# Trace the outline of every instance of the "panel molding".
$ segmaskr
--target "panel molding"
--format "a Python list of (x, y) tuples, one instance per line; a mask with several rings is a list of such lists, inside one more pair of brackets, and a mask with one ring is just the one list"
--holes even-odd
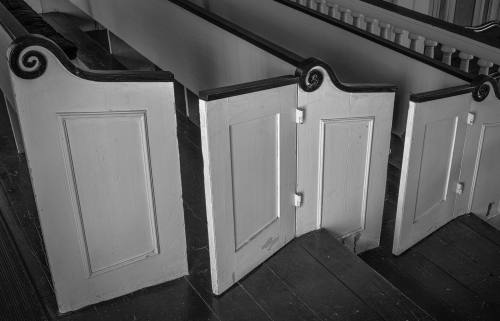
[[(157, 216), (150, 150), (150, 145), (147, 122), (147, 114), (146, 110), (127, 110), (125, 111), (85, 112), (67, 112), (55, 113), (59, 119), (60, 132), (62, 143), (62, 149), (73, 207), (75, 222), (79, 236), (81, 256), (83, 263), (86, 268), (87, 279), (93, 278), (97, 276), (155, 256), (160, 253), (160, 246), (158, 232)], [(148, 214), (147, 216), (150, 229), (151, 247), (148, 251), (142, 252), (120, 260), (102, 267), (95, 267), (92, 262), (84, 220), (84, 216), (74, 163), (70, 134), (68, 128), (68, 122), (80, 119), (124, 118), (138, 118), (141, 124), (140, 128), (143, 162), (145, 166), (143, 169), (145, 177), (148, 183), (145, 185), (148, 205)]]
[(478, 177), (480, 169), (480, 165), (483, 151), (485, 135), (486, 135), (486, 131), (488, 127), (500, 127), (500, 121), (495, 123), (483, 123), (481, 126), (480, 136), (479, 138), (478, 145), (475, 158), (474, 169), (471, 184), (471, 190), (470, 195), (473, 196), (469, 198), (468, 211), (472, 211), (473, 206), (475, 198), (475, 191)]
[(238, 243), (237, 228), (237, 211), (235, 202), (232, 202), (233, 219), (235, 223), (234, 226), (234, 247), (236, 253), (242, 249), (260, 234), (277, 221), (280, 217), (280, 187), (281, 169), (280, 164), (281, 160), (280, 149), (280, 114), (277, 113), (254, 119), (234, 123), (229, 126), (229, 140), (230, 144), (229, 151), (231, 156), (230, 158), (231, 164), (230, 169), (232, 198), (237, 199), (236, 195), (234, 177), (235, 177), (233, 153), (233, 131), (236, 126), (248, 123), (266, 120), (267, 119), (272, 119), (275, 127), (274, 143), (275, 161), (275, 188), (274, 190), (276, 206), (275, 211), (275, 216), (270, 219), (259, 227), (245, 239), (239, 242)]
[(318, 229), (322, 227), (323, 215), (323, 202), (324, 178), (325, 136), (325, 129), (328, 124), (341, 123), (353, 123), (368, 124), (367, 140), (365, 156), (364, 175), (362, 198), (362, 205), (360, 221), (360, 226), (353, 230), (342, 234), (337, 238), (345, 238), (360, 232), (366, 229), (366, 221), (368, 197), (369, 181), (371, 158), (373, 142), (375, 117), (372, 116), (368, 117), (351, 117), (345, 118), (323, 119), (320, 120), (318, 158), (318, 166), (317, 179), (318, 183), (317, 190), (317, 212), (316, 217)]
[(413, 211), (413, 219), (412, 223), (415, 224), (420, 220), (424, 219), (434, 208), (447, 200), (448, 196), (449, 186), (451, 177), (451, 173), (453, 162), (453, 157), (455, 150), (457, 135), (459, 118), (458, 116), (448, 120), (453, 121), (452, 133), (450, 141), (450, 149), (448, 153), (448, 159), (446, 169), (445, 183), (444, 184), (442, 194), (440, 200), (430, 207), (425, 210), (425, 214), (421, 215), (418, 215), (419, 199), (421, 193), (422, 181), (422, 166), (424, 161), (425, 155), (424, 149), (428, 134), (429, 130), (429, 125), (433, 124), (436, 122), (441, 122), (448, 119), (442, 119), (431, 122), (425, 125), (424, 136), (423, 134), (421, 153), (419, 164), (419, 170), (417, 188), (416, 195), (416, 199)]

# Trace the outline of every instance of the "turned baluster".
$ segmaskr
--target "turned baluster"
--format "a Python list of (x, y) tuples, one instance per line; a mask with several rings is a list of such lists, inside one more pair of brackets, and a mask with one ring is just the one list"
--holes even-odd
[(380, 36), (385, 39), (390, 40), (392, 35), (391, 32), (391, 24), (385, 22), (381, 22), (379, 23), (380, 31)]
[(352, 12), (353, 21), (353, 25), (361, 29), (362, 27), (362, 23), (364, 19), (364, 15), (362, 13), (354, 12), (353, 14)]
[(348, 23), (349, 16), (351, 12), (351, 10), (350, 9), (341, 7), (339, 10), (340, 12), (340, 20), (346, 23)]
[(314, 0), (307, 0), (307, 7), (314, 10), (315, 8), (316, 10), (316, 1)]
[(401, 28), (395, 27), (393, 30), (395, 34), (395, 37), (394, 42), (395, 42), (400, 45), (403, 45), (403, 36), (406, 31), (405, 30)]
[(325, 12), (326, 4), (326, 0), (315, 0), (316, 2), (316, 10), (321, 13), (327, 13)]
[(337, 18), (337, 15), (339, 7), (337, 4), (332, 4), (334, 3), (327, 2), (326, 5), (327, 9), (327, 13), (330, 17), (335, 18)]
[(409, 33), (408, 37), (410, 40), (410, 49), (414, 51), (418, 51), (418, 45), (421, 39), (422, 41), (423, 37), (417, 34), (411, 33)]
[(482, 75), (488, 75), (489, 73), (489, 69), (493, 66), (493, 62), (483, 59), (479, 59), (477, 63), (480, 68), (478, 73)]
[(297, 3), (304, 6), (307, 6), (308, 0), (298, 0)]
[(376, 27), (378, 23), (378, 20), (374, 18), (368, 17), (365, 18), (366, 26), (366, 30), (371, 33), (374, 34), (376, 34)]
[(426, 39), (424, 42), (424, 53), (427, 57), (434, 58), (435, 54), (435, 48), (438, 44), (438, 42), (430, 39)]
[(456, 49), (450, 46), (444, 45), (442, 45), (441, 50), (443, 54), (442, 57), (442, 62), (448, 65), (451, 65), (451, 61), (452, 55), (456, 50)]
[(475, 57), (471, 54), (469, 54), (464, 52), (460, 52), (459, 55), (460, 60), (461, 60), (460, 64), (460, 68), (462, 71), (469, 72), (470, 60), (471, 60)]

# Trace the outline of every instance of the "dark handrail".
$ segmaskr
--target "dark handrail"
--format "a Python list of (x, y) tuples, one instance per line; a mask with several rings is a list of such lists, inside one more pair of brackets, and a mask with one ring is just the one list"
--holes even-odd
[(493, 76), (481, 75), (474, 79), (471, 83), (427, 92), (410, 95), (410, 101), (420, 103), (456, 96), (464, 94), (471, 93), (475, 101), (480, 102), (486, 99), (490, 92), (490, 87), (488, 83), (490, 84), (497, 99), (500, 99), (500, 92), (499, 83), (500, 75), (497, 74)]
[[(384, 84), (348, 84), (340, 81), (331, 67), (327, 64), (315, 58), (304, 58), (296, 54), (289, 50), (275, 44), (262, 37), (243, 28), (216, 14), (212, 13), (201, 7), (189, 1), (177, 0), (169, 0), (170, 2), (179, 6), (191, 13), (245, 40), (277, 57), (297, 67), (296, 75), (299, 79), (299, 83), (302, 89), (306, 91), (313, 91), (319, 87), (323, 81), (323, 75), (317, 70), (317, 66), (325, 69), (333, 83), (340, 89), (349, 92), (392, 92), (396, 91), (396, 86)], [(206, 96), (208, 91), (203, 91), (199, 94)]]

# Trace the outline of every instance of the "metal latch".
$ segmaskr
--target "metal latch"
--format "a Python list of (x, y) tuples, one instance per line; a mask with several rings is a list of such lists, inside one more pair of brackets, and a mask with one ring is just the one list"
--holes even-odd
[(464, 191), (465, 185), (463, 182), (459, 182), (458, 184), (457, 182), (456, 190), (456, 194), (461, 195), (462, 195)]
[(304, 108), (297, 108), (296, 111), (296, 123), (299, 124), (303, 124), (304, 122), (304, 115), (305, 111)]
[(301, 207), (303, 203), (303, 194), (301, 193), (295, 193), (294, 196), (294, 206), (297, 207)]
[(470, 125), (474, 124), (476, 119), (476, 114), (472, 112), (469, 112), (467, 116), (467, 124)]

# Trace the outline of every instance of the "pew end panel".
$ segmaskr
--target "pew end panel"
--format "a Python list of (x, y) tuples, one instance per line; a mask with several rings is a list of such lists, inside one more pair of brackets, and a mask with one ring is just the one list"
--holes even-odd
[(173, 81), (173, 75), (168, 72), (90, 72), (76, 68), (56, 44), (41, 36), (28, 36), (16, 39), (9, 50), (10, 75), (23, 136), (31, 178), (58, 305), (61, 313), (75, 310), (84, 306), (106, 300), (149, 286), (187, 275), (186, 242), (182, 202)]
[(304, 201), (302, 206), (297, 209), (297, 236), (323, 227), (337, 237), (354, 252), (359, 253), (378, 246), (380, 238), (382, 218), (385, 195), (386, 175), (396, 87), (391, 85), (375, 84), (342, 84), (328, 65), (316, 59), (308, 59), (298, 71), (301, 80), (298, 95), (298, 106), (303, 115), (302, 123), (297, 124), (298, 144), (298, 163), (297, 192), (303, 193)]
[(498, 155), (500, 112), (499, 93), (497, 80), (488, 76), (480, 76), (470, 84), (412, 95), (407, 125), (394, 236), (393, 253), (399, 255), (418, 242), (454, 218), (472, 212), (487, 220), (489, 215), (494, 216), (498, 213), (497, 205), (500, 198), (498, 194), (498, 177), (500, 170), (494, 160)]

